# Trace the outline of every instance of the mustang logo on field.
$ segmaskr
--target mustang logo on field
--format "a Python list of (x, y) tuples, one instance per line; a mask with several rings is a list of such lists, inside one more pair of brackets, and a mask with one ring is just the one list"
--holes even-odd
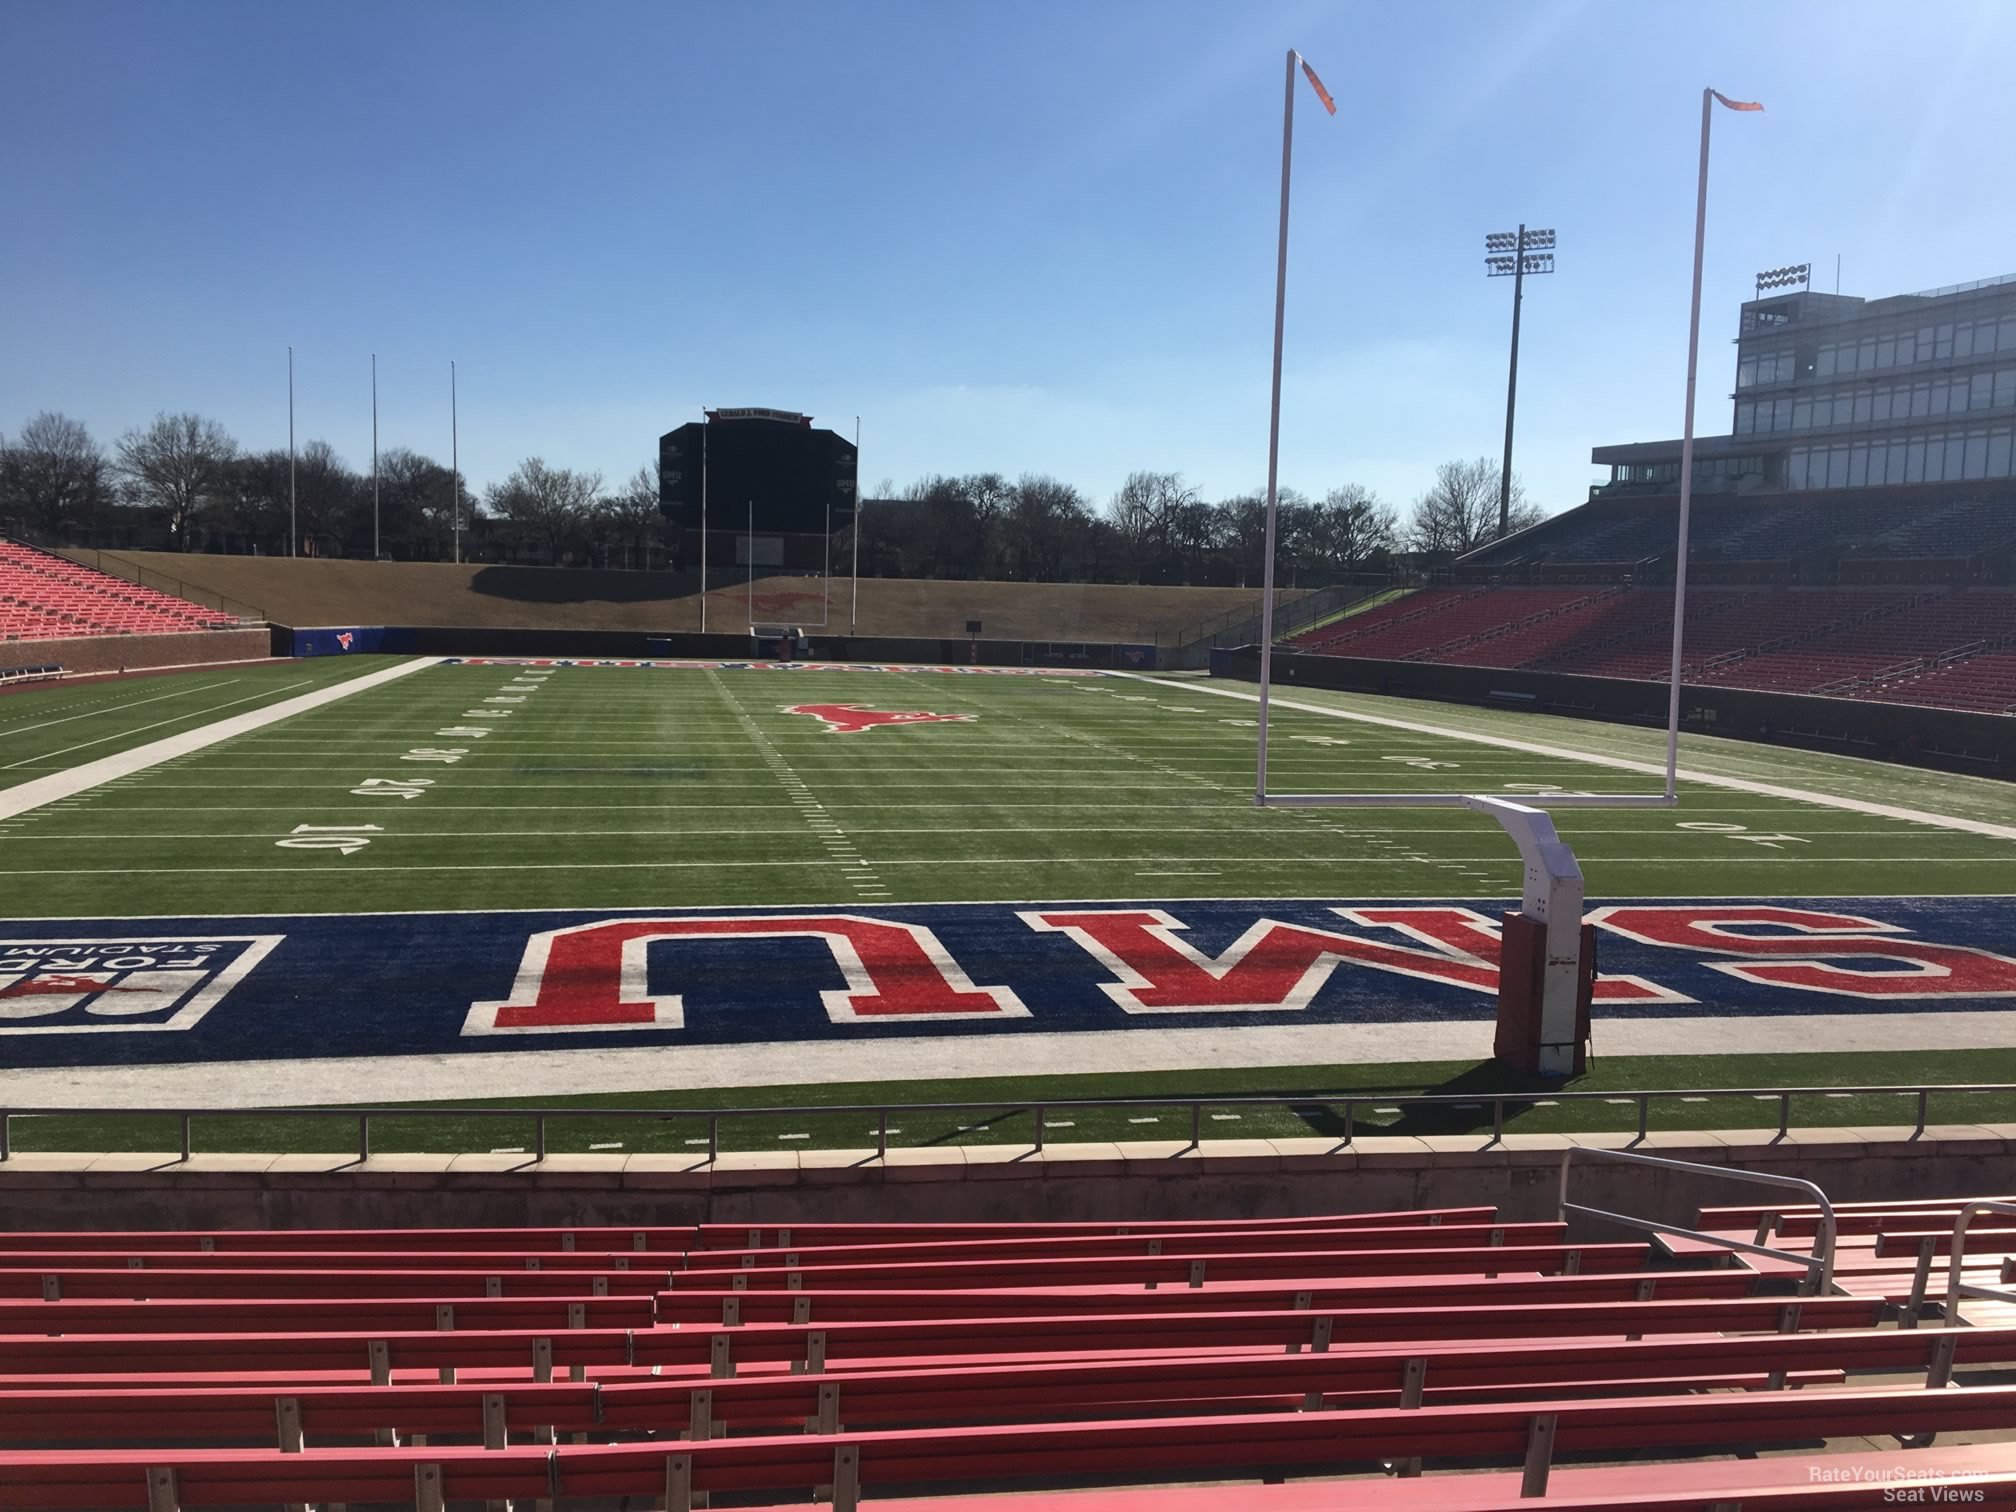
[(876, 727), (944, 722), (972, 722), (976, 716), (969, 714), (944, 714), (925, 711), (883, 711), (852, 704), (799, 704), (784, 707), (782, 712), (813, 717), (821, 721), (832, 734), (859, 733)]

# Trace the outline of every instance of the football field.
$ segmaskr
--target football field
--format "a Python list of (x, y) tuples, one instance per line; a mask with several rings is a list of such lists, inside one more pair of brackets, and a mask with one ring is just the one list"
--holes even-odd
[[(840, 1100), (844, 1092), (1099, 1087), (1444, 1086), (1488, 1058), (1497, 915), (1519, 897), (1520, 863), (1496, 824), (1461, 809), (1255, 809), (1253, 688), (1192, 677), (955, 668), (343, 658), (27, 691), (0, 701), (0, 1060), (11, 1106), (267, 1105), (472, 1099)], [(1616, 1085), (1740, 1084), (1747, 1075), (1820, 1083), (1996, 1079), (2010, 1064), (2016, 791), (2002, 783), (1725, 741), (1687, 740), (1680, 808), (1562, 810), (1603, 938), (1595, 1048)], [(1530, 715), (1286, 689), (1271, 723), (1273, 791), (1645, 794), (1658, 788), (1659, 733)]]

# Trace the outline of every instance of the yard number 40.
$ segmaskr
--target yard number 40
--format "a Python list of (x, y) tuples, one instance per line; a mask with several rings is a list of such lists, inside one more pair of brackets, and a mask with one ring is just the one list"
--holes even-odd
[(346, 856), (369, 845), (369, 834), (381, 832), (382, 827), (375, 825), (302, 825), (295, 826), (292, 836), (278, 840), (275, 844), (281, 848), (308, 850), (335, 850)]

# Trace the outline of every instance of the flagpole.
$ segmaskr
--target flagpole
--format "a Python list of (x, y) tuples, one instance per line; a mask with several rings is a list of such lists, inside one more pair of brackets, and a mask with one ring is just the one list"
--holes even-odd
[(372, 426), (373, 434), (372, 483), (373, 489), (373, 561), (379, 560), (381, 554), (379, 520), (379, 451), (375, 353), (371, 353)]
[(1682, 690), (1683, 633), (1687, 583), (1699, 329), (1702, 290), (1713, 90), (1703, 89), (1684, 417), (1680, 467), (1678, 520), (1665, 777), (1665, 797), (1677, 798), (1677, 759)]
[(461, 563), (460, 479), (459, 472), (459, 420), (457, 409), (456, 363), (451, 358), (451, 472), (453, 476), (454, 502), (452, 526), (454, 562)]
[(288, 348), (289, 469), (289, 558), (297, 555), (297, 513), (293, 349), (290, 344)]
[(707, 627), (708, 510), (706, 452), (707, 448), (707, 422), (703, 417), (701, 481), (700, 580), (700, 633), (705, 635)]
[(1272, 633), (1275, 608), (1275, 562), (1277, 516), (1278, 444), (1290, 201), (1293, 113), (1297, 53), (1292, 48), (1286, 53), (1280, 202), (1265, 511), (1265, 534), (1259, 662), (1259, 711), (1254, 806), (1266, 804)]
[(862, 505), (859, 481), (860, 418), (857, 414), (855, 432), (855, 475), (852, 556), (852, 583), (850, 609), (850, 636), (856, 633), (858, 614), (858, 576)]

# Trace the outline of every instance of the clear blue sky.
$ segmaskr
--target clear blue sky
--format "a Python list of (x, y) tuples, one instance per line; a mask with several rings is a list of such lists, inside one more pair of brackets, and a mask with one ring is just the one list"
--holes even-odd
[(802, 408), (843, 432), (862, 416), (864, 482), (977, 470), (1054, 472), (1103, 502), (1130, 469), (1179, 470), (1215, 498), (1263, 480), (1283, 50), (1300, 47), (1340, 100), (1334, 121), (1299, 97), (1282, 481), (1309, 491), (1358, 480), (1404, 506), (1443, 459), (1499, 451), (1510, 285), (1483, 276), (1481, 235), (1525, 221), (1560, 231), (1560, 272), (1528, 286), (1517, 471), (1550, 510), (1583, 497), (1590, 445), (1679, 433), (1699, 88), (1766, 101), (1764, 116), (1718, 114), (1703, 344), (1702, 431), (1728, 430), (1734, 310), (1758, 268), (1811, 259), (1819, 287), (1877, 296), (2016, 271), (2016, 204), (2007, 193), (2006, 146), (2016, 139), (2016, 7), (1997, 0), (1364, 4), (1083, 0), (623, 3), (0, 0), (0, 432), (45, 407), (79, 416), (105, 441), (163, 409), (205, 412), (251, 449), (286, 444), (285, 346), (295, 346), (299, 432), (369, 464), (368, 353), (379, 355), (381, 441), (448, 456), (448, 359), (460, 363), (462, 465), (480, 488), (530, 454), (621, 480), (703, 404)]

